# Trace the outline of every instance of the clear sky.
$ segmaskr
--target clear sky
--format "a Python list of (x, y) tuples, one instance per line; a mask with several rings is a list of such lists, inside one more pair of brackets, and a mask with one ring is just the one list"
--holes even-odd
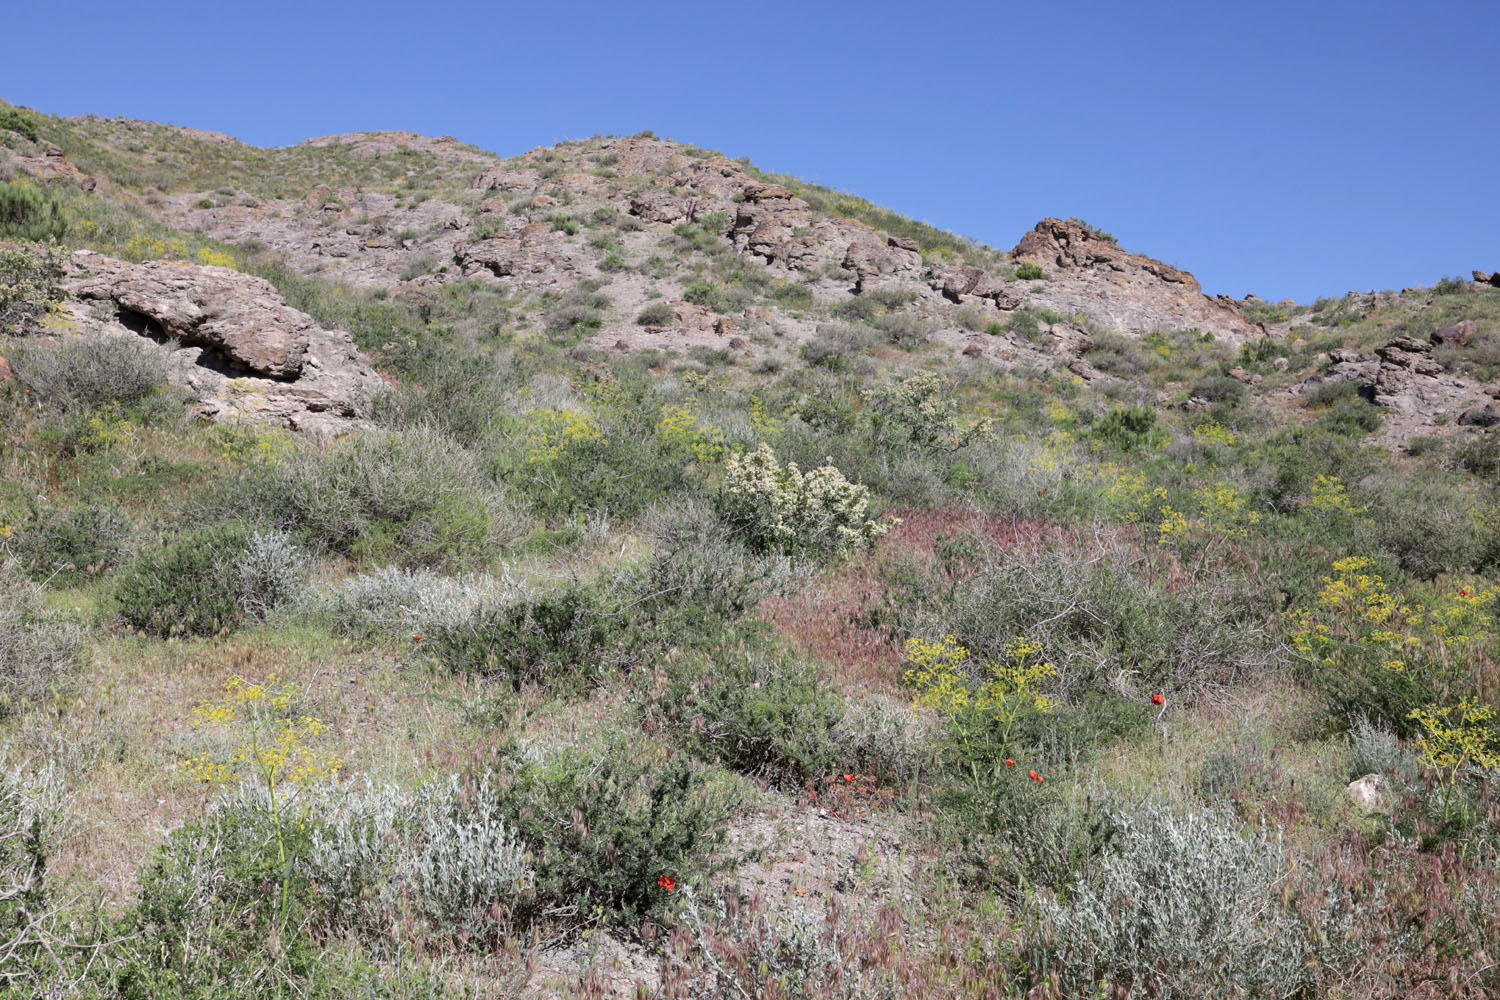
[(52, 0), (6, 5), (0, 97), (50, 113), (119, 115), (224, 131), (259, 145), (285, 145), (319, 134), (388, 127), (451, 135), (506, 155), (563, 139), (647, 129), (840, 189), (1004, 249), (1043, 216), (1078, 216), (1118, 235), (1123, 245), (1192, 270), (1210, 293), (1298, 298), (1431, 283), (1444, 276), (1500, 268), (1500, 11), (1492, 0), (1153, 3), (1146, 0), (742, 3), (622, 2), (435, 3), (361, 2)]

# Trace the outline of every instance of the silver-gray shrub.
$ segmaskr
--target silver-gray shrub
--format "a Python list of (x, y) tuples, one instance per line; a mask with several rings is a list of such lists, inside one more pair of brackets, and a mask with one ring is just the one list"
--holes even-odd
[(1278, 838), (1262, 830), (1242, 834), (1239, 823), (1225, 811), (1176, 812), (1160, 804), (1117, 816), (1115, 844), (1091, 876), (1078, 880), (1064, 899), (1045, 897), (1040, 900), (1040, 939), (1047, 954), (1035, 968), (1056, 967), (1064, 995), (1075, 995), (1100, 981), (1163, 999), (1213, 996), (1289, 997), (1309, 982), (1308, 934), (1284, 900), (1283, 886), (1292, 865)]
[(295, 601), (305, 585), (312, 563), (310, 559), (284, 531), (252, 532), (238, 565), (239, 604), (242, 610), (253, 619), (265, 620), (274, 611)]
[(33, 973), (32, 960), (67, 946), (59, 939), (60, 902), (50, 897), (45, 882), (46, 860), (63, 820), (64, 789), (57, 771), (49, 765), (38, 770), (0, 769), (0, 992), (11, 986), (23, 984)]
[(1391, 775), (1399, 779), (1414, 780), (1419, 772), (1416, 758), (1401, 742), (1395, 733), (1361, 714), (1354, 717), (1346, 737), (1347, 765), (1349, 778), (1355, 779), (1368, 774)]
[(0, 719), (26, 705), (40, 701), (67, 683), (80, 655), (83, 639), (82, 629), (61, 615), (46, 609), (41, 602), (40, 587), (25, 578), (16, 559), (5, 559), (0, 565)]
[(88, 333), (53, 343), (28, 343), (18, 345), (8, 353), (19, 379), (45, 403), (70, 412), (88, 411), (111, 403), (129, 404), (147, 396), (166, 383), (171, 357), (171, 349), (141, 337)]
[(429, 936), (462, 944), (490, 942), (531, 901), (535, 878), (524, 844), (496, 810), (488, 775), (468, 794), (455, 777), (410, 792), (392, 787), (371, 787), (346, 793), (314, 833), (306, 860), (309, 876), (330, 904), (330, 912), (342, 928), (375, 937), (387, 934), (402, 918), (415, 917)]
[(308, 593), (302, 605), (336, 632), (366, 638), (397, 635), (444, 627), (456, 626), (470, 619), (481, 605), (507, 603), (524, 595), (524, 587), (507, 577), (499, 579), (482, 575), (445, 576), (428, 570), (410, 570), (388, 565), (367, 574), (354, 575), (337, 584)]

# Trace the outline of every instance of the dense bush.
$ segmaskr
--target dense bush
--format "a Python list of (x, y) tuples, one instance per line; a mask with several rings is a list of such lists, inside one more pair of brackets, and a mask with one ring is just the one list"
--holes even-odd
[(1116, 548), (1091, 556), (1057, 547), (1007, 555), (985, 555), (978, 572), (956, 583), (948, 599), (910, 616), (909, 633), (956, 636), (978, 661), (1000, 660), (1013, 637), (1026, 636), (1038, 642), (1058, 669), (1056, 688), (1071, 698), (1087, 690), (1110, 690), (1123, 681), (1144, 693), (1226, 685), (1245, 678), (1266, 661), (1266, 638), (1247, 584), (1224, 574), (1171, 587), (1149, 582), (1129, 569), (1129, 556)]
[(62, 272), (60, 256), (57, 252), (43, 248), (14, 248), (0, 247), (0, 332), (25, 333), (34, 322), (63, 300), (63, 294), (58, 285)]
[(781, 650), (742, 642), (738, 648), (723, 648), (673, 659), (667, 664), (665, 682), (650, 694), (650, 714), (697, 756), (754, 776), (778, 779), (798, 784), (857, 766), (838, 738), (844, 707), (815, 666), (796, 660)]
[(0, 181), (0, 238), (37, 242), (61, 240), (67, 233), (70, 223), (66, 206), (60, 198), (49, 190), (29, 181), (22, 180), (11, 182)]
[(308, 446), (272, 464), (249, 468), (209, 505), (211, 510), (256, 518), (325, 550), (365, 560), (392, 561), (405, 566), (475, 565), (492, 559), (493, 548), (518, 535), (521, 525), (502, 493), (486, 481), (473, 455), (433, 428), (420, 427), (402, 431), (383, 431), (352, 435), (326, 447)]
[(837, 372), (847, 370), (854, 360), (866, 353), (875, 343), (875, 334), (870, 328), (843, 323), (825, 323), (819, 325), (815, 336), (802, 345), (801, 356), (809, 364)]
[(1142, 405), (1112, 409), (1092, 426), (1091, 437), (1122, 452), (1132, 452), (1159, 445), (1165, 436), (1164, 431), (1157, 427), (1155, 411)]
[(17, 528), (13, 549), (22, 565), (33, 578), (47, 580), (60, 585), (76, 583), (103, 572), (112, 566), (119, 557), (133, 526), (125, 511), (107, 500), (70, 505), (44, 513), (38, 513)]
[(29, 705), (39, 703), (66, 685), (80, 656), (82, 631), (59, 614), (49, 611), (43, 606), (39, 587), (25, 579), (15, 559), (0, 560), (0, 720)]
[(670, 897), (659, 882), (663, 877), (709, 885), (727, 865), (728, 822), (739, 802), (705, 781), (703, 770), (681, 754), (662, 761), (636, 744), (618, 739), (602, 747), (566, 746), (548, 750), (511, 750), (503, 767), (512, 782), (497, 789), (498, 807), (511, 820), (532, 851), (538, 902), (558, 919), (579, 925), (601, 917), (632, 926), (644, 915), (664, 907)]
[(165, 385), (170, 359), (170, 350), (143, 338), (92, 333), (48, 344), (20, 344), (8, 356), (19, 378), (45, 403), (69, 414), (96, 410), (109, 404), (131, 405), (145, 398)]
[(410, 570), (390, 566), (346, 578), (337, 585), (305, 593), (302, 603), (303, 610), (324, 622), (335, 633), (362, 638), (408, 639), (441, 628), (455, 628), (471, 618), (480, 604), (507, 603), (523, 592), (514, 583), (481, 576), (446, 577), (427, 570)]
[(190, 531), (171, 541), (149, 546), (120, 571), (114, 590), (114, 599), (120, 618), (133, 627), (156, 637), (207, 636), (234, 631), (245, 617), (241, 602), (241, 565), (250, 541), (250, 530), (240, 522), (227, 521)]
[(1040, 899), (1043, 944), (1052, 961), (1034, 960), (1033, 969), (1056, 967), (1063, 995), (1096, 990), (1134, 989), (1165, 999), (1231, 995), (1241, 991), (1250, 996), (1294, 996), (1310, 979), (1307, 934), (1285, 901), (1286, 856), (1277, 841), (1262, 833), (1242, 836), (1233, 818), (1213, 813), (1176, 814), (1161, 806), (1151, 806), (1116, 816), (1113, 846), (1096, 873), (1075, 883), (1064, 897)]
[(541, 590), (498, 603), (480, 602), (468, 616), (431, 625), (421, 646), (447, 668), (457, 673), (504, 678), (519, 686), (525, 683), (540, 683), (567, 690), (600, 680), (609, 669), (624, 661), (625, 653), (620, 643), (622, 618), (599, 588), (572, 581), (559, 587)]
[(35, 122), (33, 118), (18, 108), (6, 106), (0, 108), (0, 130), (13, 132), (33, 142), (40, 141), (40, 135)]

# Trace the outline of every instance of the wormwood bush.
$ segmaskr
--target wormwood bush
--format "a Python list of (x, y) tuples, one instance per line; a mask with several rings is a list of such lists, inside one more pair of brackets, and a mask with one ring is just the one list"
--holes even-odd
[(45, 248), (0, 248), (0, 332), (9, 333), (26, 332), (33, 322), (65, 298), (57, 282), (62, 277), (61, 255), (56, 250)]
[(131, 405), (149, 396), (165, 385), (170, 359), (170, 349), (141, 337), (89, 333), (50, 344), (20, 344), (8, 355), (20, 381), (33, 390), (42, 402), (65, 413), (77, 413), (100, 409), (110, 404)]
[(1263, 997), (1290, 997), (1309, 981), (1307, 936), (1286, 903), (1282, 888), (1288, 865), (1279, 840), (1261, 831), (1242, 836), (1233, 817), (1214, 812), (1176, 814), (1157, 804), (1116, 816), (1114, 845), (1093, 876), (1077, 881), (1066, 896), (1039, 899), (1041, 948), (1047, 955), (1033, 962), (1034, 970), (1056, 968), (1063, 996), (1094, 991), (1098, 983), (1164, 999), (1243, 995)]
[(455, 628), (470, 619), (479, 605), (506, 603), (525, 593), (513, 580), (470, 575), (447, 577), (428, 570), (410, 570), (387, 565), (367, 574), (354, 575), (337, 584), (305, 594), (301, 609), (326, 623), (333, 631), (361, 638), (407, 638), (413, 634), (424, 634), (440, 628)]
[(556, 588), (521, 595), (504, 602), (478, 604), (468, 616), (431, 625), (421, 647), (453, 672), (505, 678), (518, 687), (526, 683), (545, 683), (566, 688), (597, 680), (609, 669), (623, 662), (627, 653), (614, 641), (621, 622), (611, 594), (572, 580)]
[(118, 574), (113, 597), (119, 616), (132, 626), (155, 637), (206, 636), (235, 630), (242, 620), (240, 567), (249, 544), (250, 531), (239, 522), (223, 522), (191, 531), (174, 540), (147, 547)]
[(600, 917), (629, 926), (648, 913), (663, 907), (669, 897), (657, 881), (663, 876), (708, 885), (732, 863), (725, 850), (729, 820), (742, 803), (705, 783), (703, 770), (681, 754), (662, 763), (633, 743), (618, 738), (599, 748), (569, 746), (528, 752), (513, 748), (507, 752), (503, 769), (513, 780), (497, 790), (499, 808), (510, 817), (533, 852), (538, 903), (570, 923), (582, 923)]
[(1165, 431), (1156, 426), (1156, 416), (1154, 411), (1144, 405), (1113, 409), (1093, 425), (1091, 435), (1094, 439), (1109, 445), (1117, 450), (1128, 453), (1147, 448), (1156, 447), (1165, 439)]
[(240, 608), (247, 616), (263, 621), (280, 607), (293, 602), (302, 590), (312, 566), (310, 558), (299, 550), (288, 534), (279, 531), (252, 532), (238, 564), (237, 596)]
[(0, 720), (27, 705), (39, 702), (66, 683), (79, 658), (82, 642), (82, 630), (62, 617), (43, 608), (38, 586), (25, 579), (15, 558), (0, 561)]
[(849, 482), (838, 469), (829, 464), (804, 474), (794, 462), (782, 467), (769, 445), (762, 444), (755, 452), (728, 457), (718, 500), (720, 514), (730, 525), (741, 531), (752, 546), (763, 551), (818, 554), (835, 558), (854, 550), (871, 547), (892, 525), (866, 517), (870, 501), (869, 488)]
[(131, 521), (122, 509), (106, 500), (66, 506), (45, 514), (38, 513), (20, 526), (15, 535), (14, 550), (22, 565), (33, 578), (51, 580), (61, 585), (78, 583), (107, 569), (117, 560), (132, 529)]
[[(465, 948), (493, 945), (501, 935), (530, 918), (535, 876), (516, 830), (498, 813), (492, 775), (486, 774), (471, 788), (462, 787), (457, 777), (424, 785), (414, 793), (388, 786), (347, 793), (314, 826), (306, 860), (310, 881), (325, 901), (331, 926), (381, 938), (398, 926), (407, 927), (421, 939), (453, 943)], [(419, 926), (410, 929), (409, 918), (415, 917)]]
[(839, 373), (849, 368), (855, 360), (865, 353), (875, 344), (876, 335), (870, 328), (844, 323), (826, 323), (818, 325), (815, 337), (804, 343), (801, 349), (801, 357), (810, 364)]
[(277, 462), (248, 469), (214, 505), (226, 512), (249, 513), (324, 549), (356, 558), (390, 560), (409, 567), (484, 562), (491, 546), (517, 536), (521, 528), (504, 495), (486, 481), (473, 455), (433, 428), (353, 434), (328, 447), (307, 447)]

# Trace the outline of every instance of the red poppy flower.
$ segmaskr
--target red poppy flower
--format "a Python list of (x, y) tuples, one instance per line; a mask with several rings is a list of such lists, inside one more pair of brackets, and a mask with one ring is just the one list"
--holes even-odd
[(1162, 693), (1152, 694), (1151, 701), (1155, 704), (1160, 706), (1165, 704), (1165, 699)]
[(423, 638), (418, 634), (413, 636), (413, 641), (419, 643)]
[(1008, 758), (1004, 760), (1005, 765), (1009, 767), (1014, 766), (1016, 762), (1012, 759)]
[(855, 775), (853, 774), (844, 774), (843, 779), (847, 782), (853, 782)]
[(663, 874), (658, 880), (658, 885), (669, 892), (675, 890), (675, 880), (671, 877)]
[(1040, 783), (1045, 779), (1035, 770), (1030, 770), (1029, 775), (1030, 779)]

